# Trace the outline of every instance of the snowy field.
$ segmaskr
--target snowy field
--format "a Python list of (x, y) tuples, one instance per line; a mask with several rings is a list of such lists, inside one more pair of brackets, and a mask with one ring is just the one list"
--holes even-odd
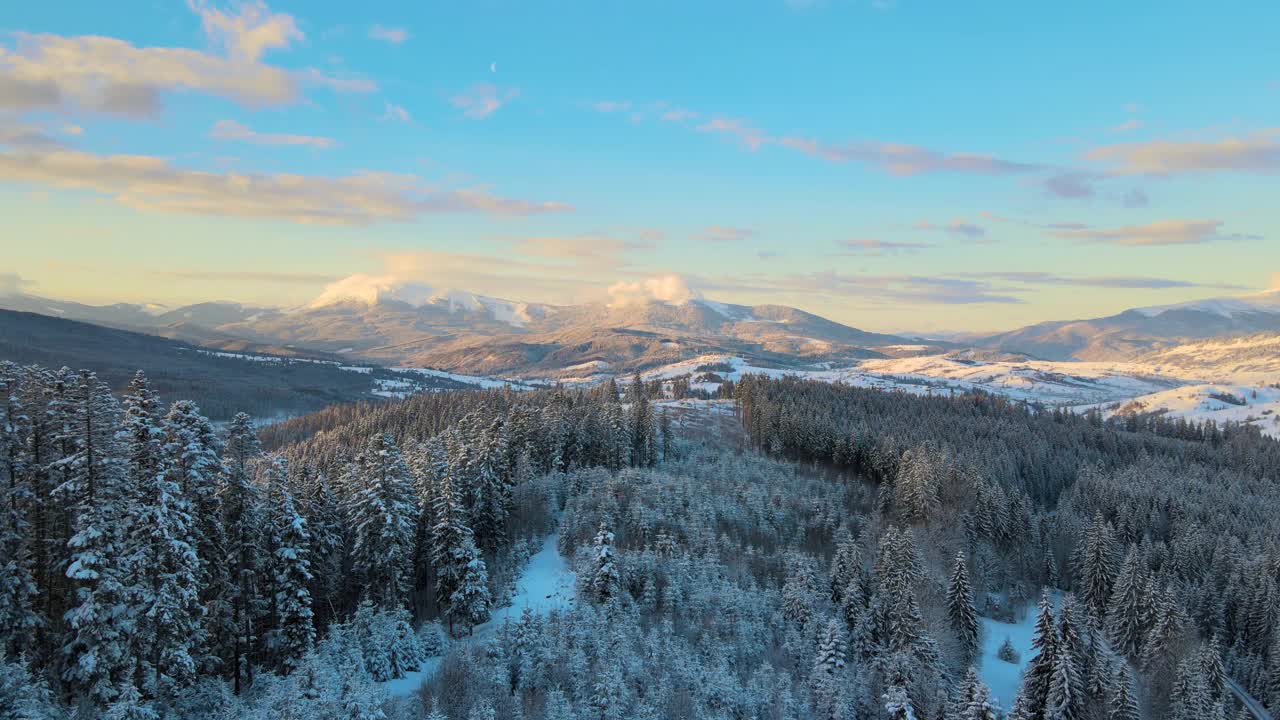
[[(1032, 645), (1037, 614), (1038, 599), (1027, 604), (1019, 621), (1011, 624), (984, 617), (981, 618), (983, 637), (978, 667), (981, 679), (990, 688), (993, 699), (1006, 710), (1010, 709), (1020, 686), (1023, 672), (1032, 658), (1037, 654)], [(1006, 662), (998, 658), (997, 653), (1007, 637), (1020, 655), (1016, 664)], [(1060, 607), (1062, 596), (1060, 592), (1053, 592), (1050, 596), (1056, 610)]]
[[(516, 582), (516, 590), (508, 606), (493, 610), (489, 621), (475, 627), (473, 636), (461, 638), (456, 642), (476, 642), (492, 635), (506, 622), (518, 621), (526, 607), (536, 614), (542, 615), (554, 610), (562, 610), (571, 607), (574, 601), (576, 574), (570, 569), (566, 560), (557, 550), (559, 534), (554, 532), (545, 539), (540, 550), (532, 556)], [(390, 697), (410, 697), (436, 669), (441, 657), (428, 658), (420, 670), (381, 684)]]

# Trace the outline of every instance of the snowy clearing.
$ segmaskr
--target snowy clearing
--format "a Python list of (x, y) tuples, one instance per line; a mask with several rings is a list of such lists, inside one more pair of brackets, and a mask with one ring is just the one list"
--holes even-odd
[[(516, 582), (516, 591), (512, 596), (510, 605), (493, 610), (489, 621), (476, 627), (472, 636), (462, 638), (458, 642), (475, 642), (492, 635), (506, 622), (518, 620), (526, 607), (536, 614), (542, 615), (554, 610), (563, 610), (571, 607), (574, 601), (576, 574), (570, 569), (567, 561), (558, 551), (559, 532), (547, 536), (540, 550), (532, 556)], [(422, 668), (403, 677), (383, 683), (382, 687), (390, 697), (406, 697), (412, 695), (437, 668), (442, 658), (434, 657), (425, 661)]]
[[(1016, 623), (1007, 623), (981, 616), (982, 630), (982, 646), (977, 666), (981, 678), (991, 691), (993, 699), (1005, 709), (1010, 709), (1020, 686), (1024, 670), (1037, 653), (1032, 645), (1037, 617), (1037, 601), (1028, 602), (1021, 612), (1021, 619)], [(1003, 661), (996, 654), (1007, 637), (1018, 653), (1019, 657), (1017, 664)], [(1056, 611), (1061, 606), (1062, 594), (1054, 590), (1050, 597)]]

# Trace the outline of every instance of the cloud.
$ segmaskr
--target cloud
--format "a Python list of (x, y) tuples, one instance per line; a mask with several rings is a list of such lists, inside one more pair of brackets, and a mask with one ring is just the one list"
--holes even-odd
[(523, 256), (557, 260), (571, 260), (579, 264), (607, 264), (615, 267), (621, 264), (623, 256), (632, 251), (650, 249), (655, 246), (652, 241), (642, 238), (638, 240), (627, 240), (608, 235), (589, 233), (580, 235), (523, 237), (510, 239), (511, 247), (514, 252)]
[(720, 117), (715, 117), (697, 126), (696, 131), (704, 133), (724, 134), (731, 137), (744, 147), (754, 151), (772, 141), (763, 131), (750, 125), (747, 121), (740, 119)]
[(691, 288), (685, 277), (675, 274), (668, 274), (648, 278), (641, 281), (615, 283), (608, 288), (609, 302), (610, 306), (619, 307), (660, 302), (678, 305), (700, 297), (700, 293)]
[(369, 29), (368, 34), (370, 38), (387, 42), (394, 45), (399, 45), (410, 39), (410, 34), (407, 29), (396, 27), (389, 27), (375, 24)]
[(237, 141), (262, 145), (297, 146), (305, 146), (323, 149), (333, 148), (336, 144), (332, 138), (315, 136), (269, 133), (260, 133), (232, 120), (222, 120), (214, 124), (208, 136), (216, 140)]
[(1219, 171), (1235, 171), (1255, 173), (1270, 173), (1280, 169), (1280, 128), (1271, 128), (1258, 131), (1246, 136), (1209, 141), (1156, 141), (1107, 145), (1088, 150), (1084, 157), (1088, 160), (1105, 164), (1116, 174), (1172, 175)]
[(1137, 118), (1130, 118), (1108, 129), (1115, 133), (1124, 133), (1139, 129), (1144, 125), (1143, 121)]
[(245, 63), (256, 62), (267, 49), (286, 48), (295, 40), (302, 40), (305, 35), (297, 28), (294, 18), (289, 14), (271, 12), (263, 2), (246, 2), (239, 4), (237, 15), (231, 15), (209, 5), (202, 0), (188, 0), (189, 8), (200, 17), (204, 31), (211, 41), (225, 50), (228, 56), (234, 60)]
[(827, 296), (832, 295), (856, 298), (879, 304), (1020, 304), (1023, 300), (1013, 296), (998, 293), (985, 281), (967, 278), (907, 275), (894, 275), (846, 274), (835, 271), (822, 271), (786, 276), (774, 286), (779, 289)]
[(980, 240), (986, 236), (986, 228), (962, 218), (956, 218), (944, 225), (936, 225), (926, 220), (916, 223), (915, 228), (922, 230), (944, 232), (954, 236), (969, 240)]
[(708, 242), (735, 242), (747, 240), (755, 236), (756, 232), (754, 229), (715, 225), (703, 229), (697, 239)]
[(413, 123), (409, 112), (401, 106), (387, 102), (385, 106), (383, 117), (384, 120), (392, 120), (408, 124)]
[(1164, 220), (1142, 225), (1131, 225), (1115, 228), (1100, 228), (1077, 224), (1050, 229), (1049, 236), (1126, 246), (1164, 246), (1206, 243), (1223, 240), (1259, 240), (1261, 236), (1241, 234), (1224, 234), (1219, 231), (1224, 222), (1217, 220)]
[(903, 253), (913, 253), (920, 250), (936, 247), (934, 245), (922, 243), (887, 241), (870, 238), (865, 239), (850, 239), (839, 241), (839, 245), (848, 251), (842, 254), (861, 256), (878, 256)]
[(453, 106), (462, 110), (465, 116), (474, 119), (485, 119), (509, 102), (519, 96), (519, 90), (515, 88), (501, 89), (494, 85), (485, 83), (481, 83), (470, 88), (465, 93), (454, 96), (450, 101)]
[(1007, 271), (1003, 272), (959, 273), (957, 277), (989, 279), (1032, 285), (1050, 285), (1126, 289), (1162, 289), (1208, 287), (1224, 289), (1240, 289), (1241, 286), (1197, 282), (1153, 277), (1123, 276), (1066, 276), (1040, 271)]
[(6, 296), (20, 294), (24, 292), (31, 283), (22, 278), (19, 274), (12, 272), (0, 272), (0, 296)]
[(33, 125), (20, 124), (18, 125), (0, 125), (0, 146), (6, 146), (17, 148), (50, 150), (65, 147), (64, 142), (50, 134), (47, 130)]
[(336, 92), (371, 92), (377, 85), (367, 79), (335, 76), (313, 68), (287, 70), (260, 62), (260, 57), (267, 49), (287, 47), (302, 35), (289, 15), (271, 13), (260, 3), (241, 5), (239, 14), (231, 15), (194, 1), (190, 7), (200, 15), (205, 31), (221, 55), (187, 48), (135, 46), (123, 40), (99, 36), (63, 36), (48, 34), (11, 33), (12, 47), (0, 47), (0, 108), (19, 111), (36, 110), (89, 111), (135, 118), (155, 117), (162, 109), (164, 95), (173, 92), (196, 92), (227, 99), (248, 107), (278, 107), (297, 102), (304, 87), (324, 87)]
[(167, 277), (193, 281), (226, 282), (246, 282), (285, 285), (311, 285), (336, 282), (340, 277), (328, 274), (310, 273), (232, 271), (177, 270), (173, 271), (157, 271), (155, 274)]
[(93, 192), (109, 196), (117, 202), (142, 211), (181, 214), (280, 219), (301, 223), (362, 225), (378, 222), (407, 222), (432, 213), (477, 213), (493, 215), (528, 215), (571, 211), (571, 206), (554, 202), (534, 202), (497, 196), (482, 189), (451, 189), (430, 185), (413, 175), (367, 172), (338, 177), (286, 174), (248, 173), (219, 173), (178, 168), (162, 157), (131, 155), (103, 155), (67, 150), (14, 150), (0, 151), (0, 180)]
[(1010, 175), (1045, 170), (1042, 165), (1009, 161), (989, 155), (969, 153), (948, 153), (916, 145), (877, 141), (862, 141), (845, 144), (829, 144), (802, 137), (784, 137), (776, 139), (776, 144), (834, 163), (847, 163), (854, 162), (868, 165), (894, 175), (905, 176), (934, 173), (947, 173), (985, 175)]
[(1087, 198), (1095, 196), (1094, 183), (1101, 179), (1098, 174), (1079, 171), (1065, 171), (1048, 176), (1043, 182), (1045, 189), (1051, 194), (1058, 197), (1072, 199)]
[(597, 112), (608, 114), (613, 113), (630, 111), (632, 104), (630, 101), (603, 100), (590, 103), (590, 107)]

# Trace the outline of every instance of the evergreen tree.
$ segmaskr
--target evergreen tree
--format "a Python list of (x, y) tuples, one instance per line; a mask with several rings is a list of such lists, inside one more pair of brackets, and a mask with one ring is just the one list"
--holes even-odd
[(1137, 546), (1130, 546), (1117, 577), (1107, 613), (1107, 623), (1112, 649), (1130, 659), (1136, 659), (1140, 656), (1146, 637), (1150, 600), (1146, 595), (1147, 581), (1145, 568), (1139, 559)]
[(36, 630), (43, 622), (36, 607), (38, 588), (36, 583), (29, 517), (37, 506), (29, 468), (32, 464), (31, 452), (26, 443), (32, 431), (32, 421), (21, 402), (20, 389), (21, 371), (14, 363), (0, 361), (0, 659), (23, 654), (29, 650)]
[(618, 595), (620, 580), (612, 546), (614, 535), (602, 520), (593, 542), (593, 560), (589, 585), (591, 597), (597, 603), (606, 604)]
[(1100, 514), (1096, 514), (1087, 531), (1078, 560), (1076, 569), (1082, 597), (1089, 611), (1099, 618), (1105, 617), (1108, 611), (1108, 604), (1112, 596), (1112, 587), (1115, 580), (1114, 559), (1116, 554), (1112, 529)]
[(982, 681), (974, 668), (970, 667), (967, 672), (952, 713), (948, 716), (957, 720), (997, 720), (999, 716), (997, 707), (992, 701), (989, 688)]
[(1107, 720), (1141, 720), (1141, 715), (1134, 692), (1132, 675), (1123, 667), (1118, 667), (1112, 680), (1114, 688), (1107, 713)]
[(69, 633), (63, 649), (64, 659), (63, 679), (77, 691), (105, 704), (115, 698), (121, 683), (136, 666), (131, 640), (135, 631), (130, 605), (126, 541), (128, 502), (116, 433), (120, 408), (104, 384), (86, 370), (80, 374), (74, 391), (77, 398), (64, 436), (74, 451), (64, 459), (67, 480), (58, 488), (58, 493), (72, 506), (74, 534), (69, 542), (70, 562), (65, 573), (74, 583), (73, 599), (66, 617)]
[(188, 501), (171, 477), (163, 454), (164, 434), (157, 417), (158, 401), (141, 370), (135, 376), (124, 399), (124, 434), (127, 444), (127, 474), (132, 497), (128, 510), (129, 529), (126, 544), (132, 612), (138, 624), (134, 641), (137, 646), (138, 676), (141, 686), (154, 696), (168, 693), (193, 681), (197, 670), (192, 654), (201, 633), (199, 591), (199, 563), (193, 543), (193, 522)]
[(487, 611), (487, 588), (481, 580), (488, 576), (474, 542), (471, 531), (464, 521), (465, 512), (458, 501), (449, 476), (445, 474), (435, 492), (435, 524), (432, 529), (432, 561), (435, 567), (437, 600), (452, 632), (455, 619), (470, 627), (479, 619), (482, 604)]
[(967, 654), (971, 654), (977, 650), (979, 638), (980, 625), (974, 604), (965, 555), (962, 550), (955, 558), (947, 594), (948, 613), (952, 629), (960, 640)]
[(232, 631), (229, 645), (225, 650), (225, 669), (232, 676), (234, 692), (239, 695), (246, 684), (252, 684), (253, 666), (251, 660), (257, 650), (257, 623), (265, 608), (259, 582), (262, 559), (265, 513), (259, 488), (251, 479), (251, 465), (261, 453), (256, 432), (249, 417), (241, 412), (234, 417), (229, 427), (223, 460), (222, 484), (220, 494), (225, 532), (230, 580), (228, 601), (231, 607)]
[(1051, 678), (1044, 708), (1044, 720), (1076, 720), (1081, 714), (1083, 702), (1083, 685), (1075, 660), (1065, 647), (1059, 646), (1055, 655)]
[(272, 536), (273, 557), (269, 559), (268, 593), (272, 610), (269, 630), (263, 639), (266, 649), (277, 665), (286, 673), (296, 670), (316, 641), (311, 595), (308, 588), (312, 578), (310, 558), (311, 541), (306, 520), (295, 508), (292, 494), (285, 484), (287, 467), (281, 458), (269, 465), (275, 470), (268, 474), (268, 531)]
[(227, 546), (223, 522), (223, 511), (219, 490), (221, 465), (218, 442), (211, 425), (193, 402), (183, 400), (172, 403), (164, 419), (163, 461), (167, 469), (167, 478), (185, 500), (190, 517), (188, 543), (195, 549), (201, 626), (192, 633), (190, 651), (199, 671), (211, 673), (217, 669), (219, 653), (227, 646), (235, 630), (229, 598), (232, 593), (227, 560)]
[(654, 431), (652, 412), (647, 394), (638, 370), (633, 376), (632, 381), (628, 389), (628, 398), (630, 413), (629, 429), (630, 433), (630, 452), (631, 464), (638, 466), (647, 466), (655, 462), (652, 453)]
[[(1030, 660), (1024, 673), (1020, 697), (1024, 709), (1030, 713), (1029, 720), (1044, 720), (1052, 684), (1057, 673), (1059, 649), (1058, 632), (1055, 624), (1052, 605), (1046, 593), (1040, 600), (1034, 638), (1032, 644), (1038, 653)], [(1062, 689), (1064, 699), (1073, 687), (1067, 682)]]
[(393, 608), (402, 606), (409, 592), (410, 562), (412, 556), (417, 511), (414, 492), (409, 472), (392, 437), (388, 434), (374, 436), (349, 468), (344, 482), (350, 495), (347, 505), (347, 518), (353, 533), (352, 555), (354, 568), (363, 580), (366, 594), (379, 606)]

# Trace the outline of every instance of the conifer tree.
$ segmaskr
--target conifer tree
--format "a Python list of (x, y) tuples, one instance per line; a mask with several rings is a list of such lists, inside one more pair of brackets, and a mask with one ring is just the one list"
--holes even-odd
[(450, 477), (445, 475), (435, 493), (435, 524), (432, 531), (432, 560), (436, 570), (436, 584), (437, 600), (446, 618), (451, 633), (456, 620), (470, 628), (487, 617), (488, 598), (487, 585), (487, 571), (473, 540), (471, 531), (464, 521), (465, 512), (458, 501)]
[[(1038, 652), (1030, 661), (1024, 674), (1020, 696), (1024, 709), (1031, 713), (1029, 717), (1035, 720), (1043, 720), (1058, 662), (1059, 649), (1058, 632), (1054, 621), (1053, 608), (1047, 593), (1040, 600), (1032, 645)], [(1063, 691), (1069, 691), (1071, 686), (1066, 684)]]
[(1146, 594), (1147, 582), (1146, 571), (1138, 555), (1137, 546), (1130, 546), (1115, 583), (1107, 614), (1107, 626), (1112, 648), (1121, 655), (1136, 660), (1140, 655), (1145, 642), (1150, 601)]
[(37, 506), (28, 468), (33, 463), (27, 441), (31, 433), (32, 422), (20, 398), (21, 371), (14, 363), (0, 361), (0, 658), (21, 655), (31, 649), (35, 631), (43, 622), (36, 607), (38, 588), (36, 583), (29, 517)]
[(960, 640), (966, 652), (970, 654), (976, 651), (979, 639), (980, 625), (973, 603), (972, 589), (969, 580), (965, 555), (962, 551), (957, 554), (954, 563), (947, 594), (948, 613), (952, 629)]
[(1134, 692), (1132, 675), (1123, 667), (1118, 667), (1112, 680), (1114, 688), (1110, 701), (1107, 713), (1107, 720), (1141, 720), (1141, 715)]
[(365, 591), (375, 604), (387, 608), (402, 607), (408, 593), (417, 509), (409, 472), (392, 437), (388, 433), (372, 437), (364, 452), (358, 455), (349, 469), (344, 483), (350, 495), (347, 505), (347, 518), (353, 534), (352, 554), (354, 569), (363, 578)]
[(163, 422), (163, 454), (169, 482), (175, 485), (188, 506), (190, 544), (195, 551), (197, 562), (197, 584), (200, 607), (200, 627), (193, 631), (191, 653), (199, 672), (214, 672), (218, 662), (217, 656), (234, 632), (230, 601), (231, 581), (226, 560), (227, 548), (219, 486), (220, 463), (218, 442), (211, 425), (192, 401), (179, 400), (171, 404)]
[(593, 542), (593, 556), (589, 586), (592, 599), (597, 603), (606, 604), (617, 596), (620, 581), (613, 550), (614, 535), (602, 520)]
[(1102, 618), (1106, 616), (1115, 578), (1114, 566), (1115, 550), (1112, 528), (1098, 513), (1089, 526), (1085, 536), (1076, 569), (1082, 597), (1086, 606), (1095, 616)]
[(296, 511), (292, 494), (285, 483), (287, 467), (282, 459), (277, 459), (269, 464), (274, 470), (267, 474), (268, 530), (272, 537), (271, 545), (273, 554), (268, 563), (269, 571), (267, 582), (271, 609), (270, 629), (263, 638), (266, 649), (280, 669), (287, 673), (297, 669), (315, 642), (314, 618), (309, 584), (312, 579), (310, 558), (311, 540), (305, 518)]
[(120, 408), (104, 384), (93, 373), (82, 371), (74, 389), (76, 400), (64, 436), (74, 451), (65, 458), (66, 480), (57, 490), (72, 505), (74, 534), (69, 542), (70, 562), (65, 573), (74, 583), (73, 600), (66, 616), (69, 632), (63, 649), (64, 661), (63, 678), (71, 687), (103, 704), (114, 700), (124, 679), (135, 669), (136, 662), (131, 641), (135, 628), (131, 610), (126, 545), (128, 502), (116, 433)]
[(234, 692), (239, 695), (246, 684), (252, 684), (253, 666), (251, 660), (257, 650), (257, 623), (264, 610), (262, 592), (259, 585), (265, 513), (259, 488), (251, 478), (251, 466), (261, 452), (256, 432), (249, 417), (241, 412), (234, 417), (229, 427), (223, 459), (222, 485), (220, 491), (229, 567), (232, 631), (229, 646), (224, 649), (225, 670), (232, 676)]

